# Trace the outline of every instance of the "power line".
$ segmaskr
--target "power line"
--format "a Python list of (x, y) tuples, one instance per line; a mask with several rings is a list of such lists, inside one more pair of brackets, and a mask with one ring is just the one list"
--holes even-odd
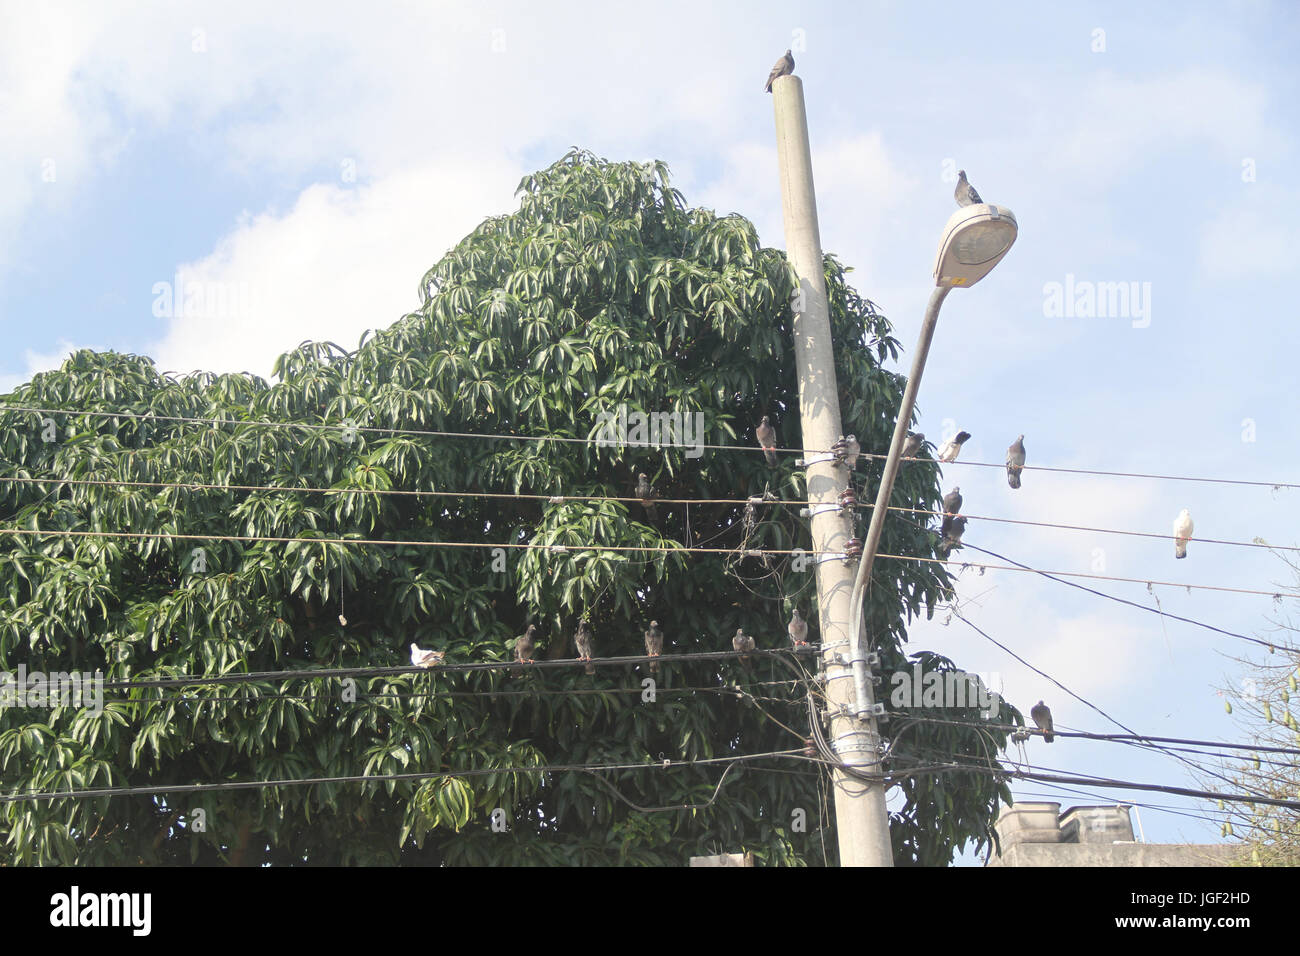
[[(110, 412), (78, 409), (56, 409), (26, 406), (0, 405), (0, 412), (64, 415), (212, 425), (227, 425), (336, 431), (350, 431), (420, 437), (569, 443), (615, 447), (673, 448), (736, 451), (752, 453), (766, 451), (758, 445), (718, 445), (699, 443), (684, 444), (665, 442), (612, 440), (604, 438), (580, 438), (568, 436), (533, 436), (506, 434), (478, 433), (355, 425), (344, 422), (336, 424), (319, 424), (280, 421), (166, 416), (119, 411)], [(1300, 488), (1300, 484), (1282, 482), (1122, 472), (1026, 465), (1024, 470), (1103, 476), (1245, 485), (1276, 488)], [(834, 450), (779, 447), (771, 450), (781, 453), (808, 456), (832, 454)], [(1005, 468), (1005, 463), (958, 461), (945, 464), (980, 467)], [(888, 454), (862, 451), (860, 457), (886, 460)], [(933, 459), (914, 457), (902, 460), (935, 463)]]

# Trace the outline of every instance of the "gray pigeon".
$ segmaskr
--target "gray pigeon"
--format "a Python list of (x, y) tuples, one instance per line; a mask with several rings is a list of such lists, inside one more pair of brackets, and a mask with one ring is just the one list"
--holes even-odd
[[(591, 663), (593, 654), (593, 635), (587, 619), (583, 618), (580, 623), (575, 636), (575, 644), (579, 659)], [(588, 674), (595, 674), (594, 664), (589, 663), (584, 672)]]
[(769, 75), (765, 88), (766, 92), (771, 93), (774, 80), (781, 76), (792, 74), (794, 69), (795, 64), (790, 48), (786, 52), (776, 63), (773, 67)]
[(806, 621), (802, 617), (798, 609), (796, 607), (792, 612), (793, 615), (788, 627), (788, 632), (795, 646), (803, 646), (807, 645), (808, 626)]
[(950, 520), (942, 539), (936, 547), (935, 552), (938, 557), (946, 561), (953, 550), (961, 547), (961, 539), (968, 520), (963, 516), (958, 515)]
[(639, 473), (636, 488), (636, 494), (640, 499), (647, 516), (652, 522), (657, 521), (657, 510), (653, 502), (655, 494), (646, 474)]
[[(664, 634), (659, 628), (657, 620), (652, 620), (649, 627), (644, 633), (645, 644), (647, 655), (654, 657), (661, 655), (664, 641)], [(650, 666), (651, 672), (658, 672), (658, 663), (651, 661)]]
[[(532, 662), (535, 645), (536, 625), (530, 624), (525, 633), (517, 638), (514, 649), (516, 661), (521, 664)], [(524, 672), (523, 667), (512, 668), (512, 673), (516, 676), (521, 676)]]
[(1016, 441), (1008, 448), (1006, 462), (1008, 484), (1013, 489), (1019, 489), (1021, 485), (1021, 475), (1026, 459), (1026, 454), (1023, 442), (1024, 435), (1020, 435)]
[(975, 188), (967, 181), (965, 170), (959, 170), (959, 179), (955, 191), (955, 198), (959, 205), (964, 207), (969, 205), (982, 203), (982, 200)]
[(1049, 743), (1054, 741), (1052, 716), (1049, 709), (1041, 699), (1035, 706), (1031, 708), (1030, 715), (1040, 731), (1044, 731), (1044, 742)]
[(939, 450), (937, 457), (940, 462), (951, 462), (956, 460), (964, 443), (972, 436), (969, 432), (961, 431), (953, 438), (946, 442)]
[(946, 537), (952, 525), (953, 520), (960, 512), (963, 501), (959, 486), (955, 486), (942, 500), (943, 508), (943, 514), (940, 531), (941, 537)]
[(742, 628), (738, 628), (733, 639), (733, 649), (741, 654), (740, 660), (744, 661), (749, 659), (746, 653), (755, 650), (755, 643), (753, 638), (745, 634)]
[(773, 450), (776, 446), (776, 432), (770, 421), (770, 417), (765, 415), (755, 430), (756, 437), (760, 446), (765, 449), (765, 457), (768, 465), (775, 467), (778, 463), (778, 457)]
[(855, 468), (857, 459), (861, 451), (859, 442), (853, 434), (846, 437), (842, 436), (832, 445), (831, 450), (839, 460), (843, 461), (850, 470)]
[(910, 458), (915, 458), (920, 450), (925, 438), (924, 433), (915, 433), (909, 432), (907, 436), (900, 456), (905, 459)]

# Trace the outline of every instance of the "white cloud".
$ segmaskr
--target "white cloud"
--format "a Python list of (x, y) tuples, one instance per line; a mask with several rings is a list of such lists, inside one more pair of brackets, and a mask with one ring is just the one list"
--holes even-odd
[(17, 375), (0, 375), (0, 394), (5, 394), (20, 385), (30, 381), (35, 374), (59, 368), (71, 353), (82, 347), (61, 338), (57, 347), (52, 351), (40, 353), (30, 349), (25, 350), (23, 362), (26, 371)]

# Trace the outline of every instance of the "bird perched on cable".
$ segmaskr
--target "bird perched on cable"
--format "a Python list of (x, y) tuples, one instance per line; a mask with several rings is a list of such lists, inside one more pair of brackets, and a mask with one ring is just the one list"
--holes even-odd
[(445, 656), (444, 652), (423, 649), (411, 642), (410, 647), (412, 665), (427, 668), (441, 664)]
[(759, 445), (765, 449), (765, 458), (769, 466), (776, 466), (779, 458), (773, 450), (776, 446), (776, 432), (770, 421), (770, 417), (765, 415), (755, 430), (756, 437)]
[(1026, 454), (1023, 442), (1023, 434), (1008, 448), (1006, 460), (1007, 477), (1009, 486), (1013, 489), (1019, 489), (1021, 485), (1021, 475), (1026, 459)]
[(959, 486), (955, 486), (942, 500), (943, 508), (943, 516), (940, 531), (941, 537), (946, 537), (953, 520), (960, 512), (963, 501)]
[(574, 638), (578, 656), (580, 660), (589, 662), (584, 671), (588, 674), (595, 674), (595, 665), (591, 663), (593, 654), (593, 635), (587, 619), (583, 618), (580, 622)]
[(920, 450), (925, 438), (924, 433), (915, 433), (909, 432), (902, 448), (901, 457), (905, 459), (910, 458), (915, 458)]
[(982, 203), (982, 199), (976, 190), (968, 181), (964, 170), (959, 170), (959, 179), (955, 191), (955, 197), (959, 206), (967, 206)]
[[(533, 662), (533, 656), (537, 626), (530, 624), (523, 635), (519, 636), (516, 640), (514, 649), (516, 661), (521, 664)], [(523, 675), (523, 668), (516, 668), (511, 672), (517, 676)]]
[(652, 521), (657, 521), (657, 510), (653, 502), (655, 495), (654, 490), (646, 474), (639, 473), (636, 488), (636, 494), (640, 499), (648, 518)]
[(948, 522), (942, 538), (935, 550), (937, 556), (946, 561), (953, 550), (961, 548), (961, 539), (968, 520), (963, 516), (959, 515), (951, 518)]
[(951, 439), (943, 444), (939, 450), (937, 457), (940, 462), (951, 462), (956, 460), (965, 442), (970, 439), (971, 434), (965, 431), (961, 431)]
[(1035, 706), (1031, 708), (1030, 715), (1040, 731), (1044, 731), (1044, 742), (1049, 743), (1054, 741), (1052, 716), (1049, 709), (1041, 699)]
[(744, 661), (748, 660), (748, 652), (755, 650), (755, 644), (754, 639), (743, 632), (743, 628), (738, 628), (733, 639), (733, 649), (741, 654), (740, 660)]
[(1173, 527), (1175, 539), (1175, 557), (1181, 559), (1187, 557), (1187, 545), (1193, 533), (1194, 525), (1188, 509), (1184, 508), (1175, 520)]
[(765, 88), (765, 92), (772, 93), (772, 83), (779, 77), (786, 75), (792, 74), (795, 64), (791, 50), (787, 49), (786, 53), (776, 63), (773, 67), (769, 75)]
[(837, 459), (845, 463), (849, 469), (854, 469), (861, 450), (859, 443), (854, 435), (842, 436), (831, 446), (831, 451)]
[[(644, 633), (645, 644), (647, 655), (654, 657), (661, 656), (664, 642), (664, 635), (658, 624), (657, 620), (652, 620), (649, 627)], [(658, 672), (658, 664), (653, 661), (649, 663), (651, 672)]]
[(788, 631), (793, 643), (796, 647), (801, 646), (805, 646), (809, 643), (807, 639), (808, 631), (808, 626), (806, 621), (802, 617), (798, 609), (794, 608), (792, 612), (792, 619), (789, 624)]

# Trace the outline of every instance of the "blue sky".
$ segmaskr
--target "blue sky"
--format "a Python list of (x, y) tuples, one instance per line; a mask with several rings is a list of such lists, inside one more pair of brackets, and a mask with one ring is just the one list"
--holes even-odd
[[(1126, 5), (956, 4), (314, 4), (312, 16), (262, 3), (4, 4), (0, 35), (0, 332), (0, 392), (83, 346), (151, 354), (164, 369), (268, 372), (275, 355), (309, 337), (355, 345), (364, 329), (388, 325), (414, 306), (419, 276), (483, 217), (511, 210), (517, 180), (578, 144), (610, 159), (665, 159), (689, 202), (752, 218), (764, 242), (784, 248), (767, 69), (791, 45), (807, 98), (824, 247), (855, 268), (853, 282), (890, 317), (910, 363), (940, 230), (952, 210), (952, 171), (962, 166), (986, 199), (1012, 207), (1022, 227), (1015, 249), (987, 280), (948, 297), (920, 392), (921, 429), (934, 440), (960, 427), (973, 433), (962, 460), (996, 461), (1022, 432), (1032, 465), (1297, 482), (1295, 249), (1300, 245), (1300, 188), (1297, 184), (1300, 8), (1284, 3)], [(1121, 720), (1149, 734), (1243, 740), (1215, 688), (1240, 681), (1236, 642), (1015, 572), (962, 575), (966, 614), (991, 634)], [(969, 513), (1167, 534), (1178, 509), (1189, 507), (1201, 536), (1299, 546), (1297, 491), (1030, 472), (1015, 493), (997, 471), (954, 465), (943, 481), (961, 485)], [(1170, 542), (971, 521), (966, 538), (1036, 567), (1269, 590), (1294, 583), (1280, 560), (1262, 550), (1192, 543), (1190, 560), (1174, 562)], [(958, 624), (916, 626), (912, 646), (945, 651), (971, 670), (998, 673), (1013, 703), (1048, 699), (1059, 726), (1106, 731), (1106, 722)], [(1180, 763), (1129, 747), (1032, 742), (1034, 761), (1073, 772), (1196, 786)], [(1270, 598), (1157, 588), (1165, 609), (1251, 635), (1280, 610)], [(1047, 314), (1045, 286), (1135, 282), (1150, 313), (1068, 318)], [(230, 294), (234, 313), (155, 315), (155, 286), (178, 276)], [(1218, 840), (1218, 825), (1144, 810), (1149, 841)], [(1144, 585), (1102, 583), (1109, 592), (1149, 602)]]

